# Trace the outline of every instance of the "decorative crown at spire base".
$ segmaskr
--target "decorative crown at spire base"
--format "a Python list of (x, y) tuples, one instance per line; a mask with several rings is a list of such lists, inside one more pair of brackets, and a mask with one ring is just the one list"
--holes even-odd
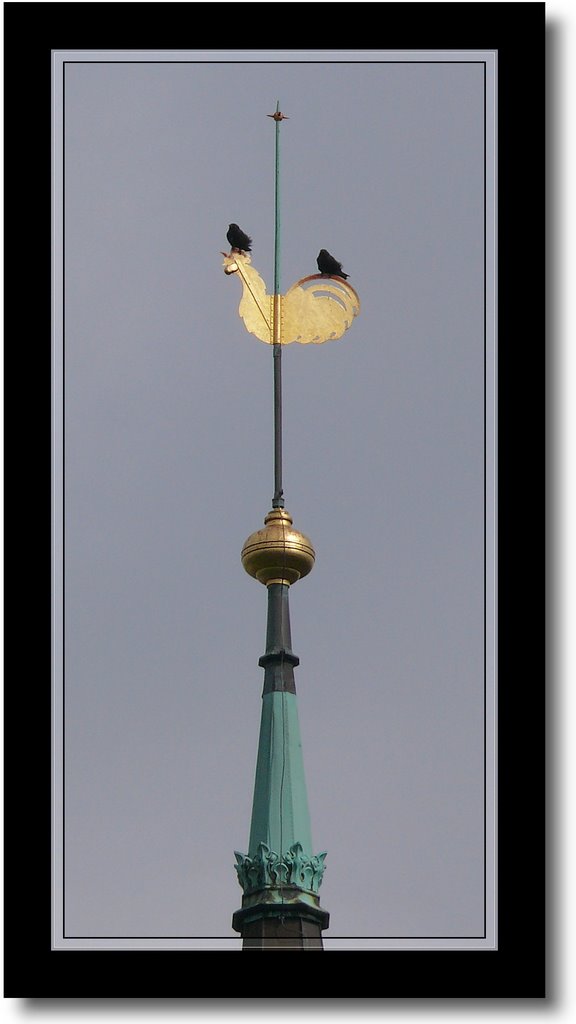
[(320, 907), (317, 892), (322, 880), (325, 853), (313, 856), (306, 855), (300, 843), (296, 843), (282, 856), (277, 855), (264, 843), (260, 843), (254, 858), (236, 853), (238, 879), (244, 891), (241, 910), (234, 912), (232, 925), (234, 929), (246, 936), (250, 924), (265, 918), (295, 918), (315, 924), (319, 934), (329, 926), (329, 913)]
[(295, 842), (285, 854), (279, 855), (270, 849), (265, 843), (261, 842), (254, 857), (247, 856), (235, 851), (238, 880), (246, 895), (268, 888), (280, 889), (284, 887), (297, 888), (303, 893), (312, 894), (317, 893), (321, 884), (325, 866), (326, 852), (310, 856), (305, 853), (300, 842)]

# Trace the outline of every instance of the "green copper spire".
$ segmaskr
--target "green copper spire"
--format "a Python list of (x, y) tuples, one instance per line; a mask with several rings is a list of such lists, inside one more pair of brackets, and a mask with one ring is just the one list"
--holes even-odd
[[(318, 940), (321, 928), (327, 927), (328, 915), (320, 908), (317, 895), (323, 877), (325, 853), (313, 854), (308, 803), (293, 671), (300, 659), (292, 652), (288, 597), (290, 584), (286, 578), (267, 581), (270, 574), (278, 571), (277, 562), (283, 559), (285, 563), (280, 570), (294, 581), (307, 573), (313, 563), (314, 555), (309, 539), (286, 527), (291, 518), (284, 510), (273, 511), (267, 518), (267, 528), (248, 538), (243, 550), (244, 567), (268, 586), (268, 609), (266, 652), (258, 661), (265, 671), (260, 730), (248, 854), (235, 853), (238, 878), (244, 892), (243, 908), (234, 915), (233, 926), (245, 935), (244, 923), (259, 921), (265, 912), (268, 917), (274, 913), (282, 917), (289, 913), (316, 927)], [(268, 565), (263, 566), (263, 550)]]
[[(258, 660), (265, 672), (261, 719), (248, 855), (235, 852), (238, 878), (244, 892), (242, 907), (233, 917), (233, 927), (242, 933), (246, 948), (322, 948), (321, 931), (328, 926), (329, 915), (319, 906), (318, 892), (324, 871), (325, 852), (315, 855), (312, 846), (310, 823), (293, 669), (300, 661), (291, 649), (288, 597), (289, 583), (272, 581), (268, 586), (268, 619), (266, 653)], [(291, 937), (285, 926), (286, 919), (298, 924), (299, 932)]]
[(311, 856), (312, 848), (310, 824), (296, 698), (294, 693), (277, 691), (263, 694), (262, 713), (249, 846), (249, 855), (253, 858), (257, 853), (260, 843), (264, 843), (272, 850), (282, 853), (299, 841), (305, 854)]

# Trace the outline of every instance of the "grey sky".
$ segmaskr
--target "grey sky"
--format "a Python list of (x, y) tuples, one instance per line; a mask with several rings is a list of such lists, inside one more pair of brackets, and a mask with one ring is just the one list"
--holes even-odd
[(290, 594), (298, 699), (315, 850), (328, 850), (320, 901), (331, 914), (329, 937), (478, 937), (484, 928), (484, 66), (380, 54), (384, 62), (347, 61), (249, 63), (239, 50), (234, 62), (187, 63), (94, 61), (93, 53), (67, 56), (65, 91), (65, 414), (66, 418), (65, 861), (66, 931), (71, 936), (231, 937), (219, 945), (237, 949), (230, 918), (242, 901), (232, 851), (247, 850), (263, 675), (257, 663), (265, 642), (266, 590), (243, 572), (239, 552), (248, 534), (261, 527), (272, 497), (272, 350), (247, 333), (238, 315), (240, 284), (221, 270), (227, 225), (234, 220), (253, 237), (253, 264), (273, 289), (274, 124), (266, 115), (279, 103), (290, 119), (281, 123), (282, 291), (315, 268), (321, 246), (339, 258), (361, 300), (361, 314), (341, 340), (319, 346), (289, 346), (283, 351), (285, 506), (316, 547), (316, 568)]

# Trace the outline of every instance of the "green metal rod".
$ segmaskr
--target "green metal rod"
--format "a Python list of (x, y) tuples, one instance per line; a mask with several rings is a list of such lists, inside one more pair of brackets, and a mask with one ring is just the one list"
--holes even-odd
[[(282, 481), (282, 389), (281, 366), (280, 311), (280, 153), (279, 137), (281, 116), (275, 116), (275, 226), (274, 279), (274, 321), (273, 344), (274, 386), (274, 495), (272, 503), (274, 508), (284, 508)], [(276, 115), (280, 115), (279, 101), (277, 101)]]
[[(280, 294), (280, 204), (279, 200), (280, 186), (280, 120), (278, 117), (275, 121), (275, 251), (274, 274), (274, 294)], [(279, 105), (279, 101), (277, 101), (276, 115), (280, 113)]]

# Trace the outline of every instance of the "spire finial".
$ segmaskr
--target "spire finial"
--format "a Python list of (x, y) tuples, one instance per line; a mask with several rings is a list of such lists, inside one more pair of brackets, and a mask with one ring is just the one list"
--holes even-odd
[(277, 101), (277, 105), (276, 110), (273, 114), (268, 114), (267, 116), (272, 118), (276, 121), (280, 121), (284, 119), (290, 119), (280, 111), (279, 105), (279, 101)]

